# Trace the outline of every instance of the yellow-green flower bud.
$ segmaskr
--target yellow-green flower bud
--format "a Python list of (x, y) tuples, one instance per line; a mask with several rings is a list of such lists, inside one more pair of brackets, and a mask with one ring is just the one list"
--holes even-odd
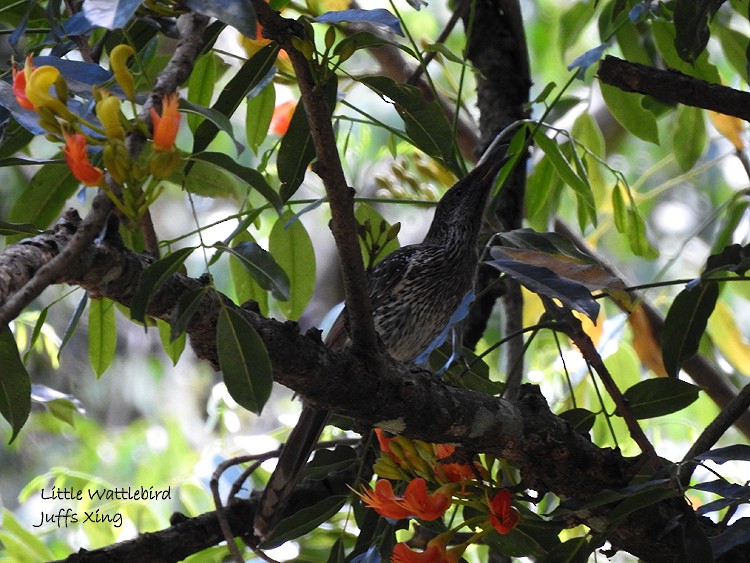
[(134, 55), (133, 49), (129, 45), (119, 44), (110, 53), (110, 67), (114, 75), (116, 81), (130, 101), (134, 100), (135, 96), (135, 82), (132, 74), (127, 66), (127, 60)]
[(114, 180), (119, 184), (123, 184), (129, 175), (131, 166), (131, 160), (129, 152), (123, 140), (119, 138), (110, 138), (103, 150), (103, 160), (106, 168)]
[[(60, 79), (64, 84), (64, 81), (57, 69), (49, 65), (45, 65), (36, 69), (32, 72), (26, 87), (26, 94), (30, 102), (38, 108), (48, 108), (56, 115), (69, 121), (75, 121), (75, 117), (67, 108), (66, 104), (57, 97), (53, 97), (50, 93), (50, 87), (57, 84)], [(67, 91), (67, 85), (64, 90)]]
[(105, 95), (96, 106), (96, 114), (105, 129), (105, 134), (108, 139), (125, 139), (125, 132), (120, 119), (120, 109), (121, 103), (120, 99), (115, 96), (109, 95)]

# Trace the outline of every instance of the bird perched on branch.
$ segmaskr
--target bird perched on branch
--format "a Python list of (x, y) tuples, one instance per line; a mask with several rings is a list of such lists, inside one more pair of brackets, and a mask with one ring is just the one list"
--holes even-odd
[[(405, 246), (391, 253), (376, 265), (369, 278), (369, 291), (375, 328), (385, 348), (394, 359), (404, 362), (411, 362), (441, 334), (466, 295), (472, 290), (479, 257), (477, 239), (486, 202), (499, 170), (507, 160), (506, 148), (499, 135), (486, 151), (475, 168), (445, 193), (436, 207), (435, 214), (425, 238), (421, 243)], [(255, 533), (262, 540), (267, 539), (280, 519), (308, 458), (329, 418), (331, 412), (305, 405), (299, 419), (280, 455), (277, 465), (263, 493), (254, 522)], [(334, 324), (326, 341), (327, 346), (337, 349), (343, 348), (347, 342), (344, 311)]]

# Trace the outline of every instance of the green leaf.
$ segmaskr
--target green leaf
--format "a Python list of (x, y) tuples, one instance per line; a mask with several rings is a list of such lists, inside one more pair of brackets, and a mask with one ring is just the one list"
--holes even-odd
[(246, 139), (249, 147), (256, 155), (258, 148), (266, 138), (273, 115), (275, 107), (276, 92), (273, 83), (270, 83), (256, 95), (247, 99), (247, 106), (245, 126)]
[[(247, 301), (253, 301), (257, 303), (261, 312), (264, 316), (268, 316), (268, 292), (255, 280), (254, 276), (248, 274), (247, 268), (240, 259), (229, 261), (230, 272), (235, 292), (236, 302), (241, 304)], [(238, 244), (244, 242), (256, 242), (251, 234), (246, 231), (242, 231), (231, 239)]]
[(676, 0), (673, 13), (674, 27), (676, 31), (675, 46), (679, 55), (685, 62), (692, 63), (704, 50), (711, 35), (707, 24), (725, 0)]
[(201, 303), (204, 296), (209, 290), (208, 286), (204, 286), (187, 292), (182, 295), (172, 312), (171, 319), (170, 341), (174, 341), (184, 334), (193, 315), (197, 310)]
[(749, 81), (747, 62), (747, 52), (750, 45), (750, 40), (747, 35), (743, 33), (725, 25), (719, 25), (715, 27), (715, 32), (719, 39), (722, 47), (723, 52), (727, 60), (733, 68), (735, 72), (741, 76), (745, 82)]
[[(191, 160), (196, 161), (196, 165), (189, 171), (188, 179), (205, 163), (212, 166), (207, 166), (202, 174), (190, 185), (204, 183), (204, 178), (212, 174), (215, 176), (217, 172), (217, 167), (220, 174), (224, 172), (230, 173), (236, 178), (249, 185), (256, 190), (270, 203), (278, 210), (281, 206), (281, 201), (278, 194), (273, 190), (261, 173), (254, 169), (242, 165), (228, 155), (217, 152), (203, 152), (190, 156)], [(219, 195), (230, 195), (230, 193), (219, 179), (216, 183)], [(245, 195), (233, 189), (231, 195), (236, 196)], [(193, 188), (192, 193), (199, 193)]]
[(8, 216), (9, 221), (25, 223), (31, 223), (35, 226), (42, 229), (47, 228), (52, 222), (58, 218), (66, 202), (75, 192), (80, 185), (68, 167), (64, 165), (48, 164), (39, 169), (27, 184), (16, 200)]
[(313, 458), (304, 470), (304, 480), (313, 479), (318, 480), (323, 479), (329, 476), (333, 473), (347, 468), (360, 460), (354, 449), (348, 446), (339, 446), (332, 450), (326, 449), (321, 449), (317, 450)]
[(173, 365), (176, 365), (186, 345), (186, 335), (183, 331), (174, 339), (171, 338), (171, 326), (167, 323), (157, 319), (157, 325), (163, 349), (172, 362)]
[(310, 236), (301, 221), (293, 219), (292, 211), (288, 211), (276, 220), (269, 237), (269, 251), (279, 265), (287, 275), (290, 281), (289, 299), (279, 303), (281, 310), (288, 319), (298, 319), (302, 314), (313, 293), (315, 287), (316, 265), (314, 249)]
[(565, 420), (579, 433), (588, 433), (594, 425), (596, 418), (596, 414), (584, 408), (574, 408), (559, 414), (559, 417)]
[(700, 340), (706, 328), (707, 322), (716, 304), (719, 292), (718, 284), (714, 282), (704, 282), (688, 287), (679, 293), (673, 302), (666, 316), (661, 337), (664, 366), (668, 375), (676, 378), (684, 361), (693, 356), (697, 351)]
[(317, 528), (339, 511), (346, 501), (348, 497), (342, 495), (332, 496), (323, 500), (311, 507), (301, 510), (292, 516), (284, 519), (277, 525), (270, 539), (260, 545), (261, 549), (270, 549), (278, 546), (288, 541), (299, 537)]
[(383, 76), (368, 76), (360, 79), (360, 81), (386, 100), (395, 104), (396, 109), (404, 122), (406, 133), (413, 145), (439, 161), (459, 177), (464, 176), (455, 155), (454, 137), (452, 128), (439, 104), (435, 101), (426, 101), (421, 91), (412, 85), (398, 84), (390, 78)]
[[(288, 130), (281, 141), (277, 157), (277, 166), (279, 178), (282, 182), (281, 199), (285, 202), (293, 195), (302, 183), (308, 166), (316, 156), (316, 151), (312, 138), (304, 104), (298, 103), (291, 118)], [(335, 75), (331, 74), (327, 80), (318, 86), (327, 104), (327, 110), (332, 113), (336, 102), (337, 90), (337, 81)]]
[(555, 140), (548, 137), (540, 130), (534, 138), (535, 144), (545, 153), (556, 172), (563, 181), (574, 190), (578, 198), (579, 206), (583, 206), (583, 210), (593, 224), (596, 224), (596, 206), (592, 189), (588, 182), (581, 178), (576, 172), (563, 154), (558, 144)]
[(601, 158), (606, 157), (606, 149), (604, 137), (599, 126), (593, 116), (587, 112), (583, 112), (576, 118), (571, 129), (571, 133), (573, 137), (595, 155)]
[[(208, 106), (211, 102), (216, 81), (216, 59), (213, 52), (208, 52), (197, 59), (194, 65), (188, 81), (188, 92), (187, 97), (188, 101), (197, 106)], [(193, 134), (203, 120), (202, 115), (187, 115), (187, 121), (190, 129)]]
[(528, 179), (525, 199), (526, 205), (526, 214), (532, 227), (541, 230), (547, 228), (550, 216), (556, 211), (563, 185), (548, 157), (544, 156), (535, 166)]
[(136, 321), (144, 323), (148, 304), (151, 298), (173, 274), (177, 272), (182, 266), (187, 257), (194, 251), (196, 247), (186, 247), (173, 252), (165, 257), (148, 266), (140, 275), (138, 287), (132, 299), (130, 308), (131, 312), (131, 318)]
[(637, 255), (648, 259), (652, 259), (658, 257), (658, 251), (652, 246), (647, 237), (645, 221), (643, 217), (636, 206), (631, 206), (628, 211), (628, 227), (627, 234), (631, 250)]
[(628, 131), (643, 140), (655, 144), (659, 144), (657, 123), (654, 114), (644, 108), (643, 103), (644, 96), (636, 93), (629, 93), (604, 83), (600, 82), (600, 86), (603, 98), (610, 111), (617, 121)]
[(12, 432), (9, 443), (12, 443), (27, 420), (31, 407), (31, 385), (30, 378), (21, 360), (13, 335), (7, 326), (0, 331), (0, 365), (4, 366), (0, 380), (0, 413), (11, 426)]
[(114, 360), (116, 349), (116, 323), (114, 302), (103, 297), (102, 299), (92, 299), (89, 305), (88, 326), (88, 343), (89, 361), (98, 379), (104, 373)]
[(175, 179), (175, 183), (181, 183), (184, 190), (203, 197), (216, 198), (226, 198), (241, 200), (246, 192), (246, 188), (238, 178), (214, 163), (206, 160), (204, 156), (208, 153), (199, 153), (191, 156), (184, 170), (185, 175)]
[(12, 223), (4, 221), (0, 221), (0, 236), (27, 235), (34, 236), (43, 232), (30, 223)]
[(715, 84), (722, 84), (718, 69), (708, 61), (708, 53), (704, 50), (693, 62), (686, 62), (677, 51), (675, 27), (673, 23), (658, 19), (650, 21), (654, 39), (659, 52), (662, 56), (666, 65), (687, 75), (694, 76)]
[[(211, 109), (226, 117), (231, 117), (250, 91), (268, 78), (269, 73), (273, 73), (273, 66), (280, 47), (275, 41), (260, 50), (239, 69), (235, 75), (223, 89)], [(204, 121), (195, 132), (194, 138), (193, 153), (203, 152), (219, 131), (219, 127), (212, 121)]]
[(216, 243), (214, 247), (237, 258), (263, 289), (271, 292), (276, 300), (285, 301), (289, 299), (290, 289), (290, 282), (288, 276), (275, 260), (271, 254), (254, 242), (243, 242), (233, 247), (229, 247), (221, 243)]
[(55, 559), (53, 552), (49, 549), (43, 540), (35, 534), (29, 531), (24, 525), (20, 524), (13, 513), (5, 507), (2, 511), (2, 542), (7, 554), (12, 554), (14, 558), (10, 559), (19, 563), (29, 561), (50, 561)]
[(612, 196), (613, 216), (615, 225), (618, 232), (624, 233), (628, 230), (629, 220), (628, 210), (623, 192), (626, 188), (623, 187), (620, 182), (617, 182), (612, 189)]
[(635, 417), (639, 419), (653, 418), (667, 415), (685, 408), (698, 399), (700, 388), (696, 386), (674, 378), (657, 378), (642, 381), (626, 390), (623, 396), (630, 407)]
[(58, 359), (67, 343), (73, 335), (78, 325), (78, 323), (84, 311), (85, 311), (88, 300), (88, 294), (84, 292), (76, 307), (72, 316), (67, 324), (61, 340), (61, 343), (58, 350)]
[(676, 127), (674, 131), (673, 142), (673, 147), (676, 160), (683, 173), (691, 168), (704, 152), (707, 141), (704, 113), (702, 109), (689, 106), (681, 106), (678, 110)]
[(272, 368), (265, 345), (251, 324), (237, 310), (224, 306), (220, 311), (217, 329), (217, 350), (224, 382), (230, 395), (238, 404), (252, 412), (259, 415), (270, 395), (273, 381)]
[[(244, 150), (244, 146), (235, 138), (233, 126), (229, 118), (225, 116), (221, 113), (211, 108), (204, 107), (185, 100), (180, 100), (180, 109), (185, 113), (191, 114), (191, 116), (196, 117), (201, 116), (210, 122), (228, 135), (234, 145), (235, 150), (239, 155)], [(199, 123), (198, 127), (202, 126)]]

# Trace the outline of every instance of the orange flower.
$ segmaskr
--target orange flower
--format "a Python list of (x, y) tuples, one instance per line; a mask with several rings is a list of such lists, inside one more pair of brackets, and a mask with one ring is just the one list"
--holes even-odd
[(101, 183), (103, 176), (103, 171), (90, 163), (86, 151), (86, 139), (85, 135), (78, 133), (72, 135), (64, 133), (66, 144), (64, 151), (65, 158), (68, 166), (79, 181), (88, 186), (96, 186)]
[(442, 482), (457, 483), (470, 480), (476, 476), (472, 465), (464, 463), (440, 463), (441, 460), (449, 458), (455, 453), (455, 446), (444, 444), (436, 444), (436, 454), (438, 462), (435, 466), (435, 473)]
[[(19, 104), (23, 109), (32, 110), (36, 109), (33, 103), (28, 98), (26, 94), (26, 83), (27, 85), (26, 71), (18, 68), (14, 65), (12, 69), (13, 81), (12, 91)], [(34, 68), (29, 57), (27, 60), (27, 66), (31, 64), (30, 70)]]
[(426, 483), (424, 479), (420, 478), (415, 478), (408, 484), (404, 493), (404, 506), (409, 510), (411, 514), (423, 520), (435, 520), (441, 517), (451, 504), (451, 496), (443, 492), (443, 486), (431, 495), (427, 493)]
[(373, 509), (382, 516), (396, 520), (404, 519), (411, 515), (410, 511), (403, 505), (403, 499), (395, 495), (390, 480), (381, 479), (376, 482), (374, 491), (363, 486), (363, 492), (358, 494), (368, 507)]
[(416, 552), (410, 549), (406, 543), (401, 542), (395, 545), (392, 554), (391, 563), (448, 563), (446, 556), (445, 549), (441, 549), (439, 545), (435, 545), (429, 546), (424, 552)]
[(157, 150), (167, 151), (173, 149), (180, 122), (180, 115), (178, 111), (178, 99), (176, 93), (165, 95), (162, 101), (162, 112), (160, 116), (154, 108), (150, 108), (150, 113), (153, 125), (153, 141)]
[(283, 136), (288, 130), (296, 105), (296, 101), (291, 100), (276, 106), (270, 124), (270, 130), (274, 133)]
[(503, 534), (509, 533), (517, 524), (520, 518), (520, 512), (511, 504), (511, 495), (509, 489), (503, 489), (495, 495), (491, 501), (488, 500), (490, 510), (489, 521), (498, 533)]
[(376, 435), (379, 445), (381, 451), (388, 454), (392, 456), (394, 455), (391, 450), (390, 443), (394, 440), (395, 436), (387, 436), (383, 430), (379, 428), (375, 428)]

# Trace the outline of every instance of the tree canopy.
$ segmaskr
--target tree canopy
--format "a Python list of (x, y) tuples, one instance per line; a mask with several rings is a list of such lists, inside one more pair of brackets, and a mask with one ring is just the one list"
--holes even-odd
[[(748, 467), (750, 460), (750, 337), (748, 307), (750, 165), (745, 145), (750, 64), (748, 1), (694, 2), (461, 0), (448, 4), (420, 0), (356, 3), (346, 0), (203, 0), (159, 0), (7, 1), (0, 9), (0, 408), (8, 444), (2, 455), (0, 557), (4, 561), (336, 561), (587, 561), (614, 555), (624, 561), (747, 561), (750, 550)], [(499, 136), (508, 150), (482, 223), (476, 287), (443, 335), (416, 363), (399, 363), (383, 352), (372, 319), (366, 279), (373, 266), (400, 246), (422, 240), (436, 202)], [(255, 538), (252, 522), (266, 481), (299, 405), (299, 399), (336, 413), (271, 537)], [(322, 337), (344, 302), (350, 346), (331, 350)]]

